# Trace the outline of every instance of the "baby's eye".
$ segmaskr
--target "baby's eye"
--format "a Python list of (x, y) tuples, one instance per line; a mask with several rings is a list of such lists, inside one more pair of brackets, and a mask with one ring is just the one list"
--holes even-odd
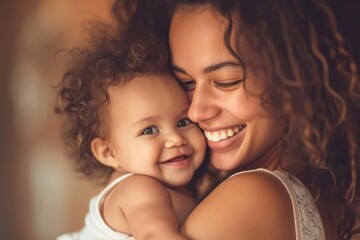
[(143, 130), (140, 134), (141, 135), (149, 135), (154, 134), (159, 132), (159, 131), (156, 127), (152, 126), (150, 127), (148, 127)]
[(183, 118), (185, 119), (181, 119), (178, 123), (179, 124), (177, 124), (179, 128), (185, 127), (186, 126), (192, 123), (192, 121), (188, 118)]

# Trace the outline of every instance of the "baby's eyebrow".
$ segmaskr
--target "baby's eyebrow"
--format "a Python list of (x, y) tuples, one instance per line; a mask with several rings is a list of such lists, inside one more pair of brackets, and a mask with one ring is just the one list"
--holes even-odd
[(154, 121), (158, 118), (160, 117), (157, 115), (153, 115), (155, 116), (148, 116), (141, 118), (136, 121), (131, 125), (132, 127), (144, 122), (150, 122)]

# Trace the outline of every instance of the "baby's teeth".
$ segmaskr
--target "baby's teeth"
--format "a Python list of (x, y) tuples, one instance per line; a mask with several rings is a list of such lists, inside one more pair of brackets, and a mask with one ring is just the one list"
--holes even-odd
[(234, 128), (234, 133), (237, 133), (241, 130), (237, 127)]

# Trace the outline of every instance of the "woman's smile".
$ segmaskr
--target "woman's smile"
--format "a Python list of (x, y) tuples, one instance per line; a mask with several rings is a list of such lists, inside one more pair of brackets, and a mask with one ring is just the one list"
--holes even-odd
[(240, 146), (245, 136), (246, 130), (246, 125), (239, 125), (239, 126), (227, 129), (216, 131), (210, 131), (204, 130), (205, 135), (207, 140), (207, 143), (209, 147), (212, 151), (221, 152), (226, 151), (233, 146), (237, 148)]
[(204, 130), (204, 133), (207, 140), (214, 142), (218, 142), (223, 141), (230, 138), (234, 136), (238, 133), (243, 129), (245, 128), (245, 125), (240, 125), (238, 126), (226, 129), (215, 131), (210, 131)]

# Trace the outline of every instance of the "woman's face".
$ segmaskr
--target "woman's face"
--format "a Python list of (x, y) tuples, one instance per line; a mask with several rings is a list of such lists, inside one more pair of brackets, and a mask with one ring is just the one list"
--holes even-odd
[[(232, 170), (238, 167), (253, 168), (257, 167), (276, 168), (278, 139), (283, 126), (281, 118), (272, 110), (266, 109), (262, 106), (259, 95), (264, 91), (264, 73), (247, 67), (245, 77), (245, 68), (227, 49), (224, 43), (224, 33), (228, 25), (228, 20), (205, 5), (191, 10), (178, 9), (173, 18), (170, 29), (170, 42), (173, 70), (177, 77), (186, 89), (191, 102), (189, 110), (189, 117), (203, 129), (209, 146), (211, 150), (211, 160), (216, 169), (227, 170)], [(248, 52), (246, 45), (240, 46), (243, 52)], [(244, 86), (244, 80), (246, 76), (246, 90)], [(231, 45), (235, 45), (234, 38)]]

